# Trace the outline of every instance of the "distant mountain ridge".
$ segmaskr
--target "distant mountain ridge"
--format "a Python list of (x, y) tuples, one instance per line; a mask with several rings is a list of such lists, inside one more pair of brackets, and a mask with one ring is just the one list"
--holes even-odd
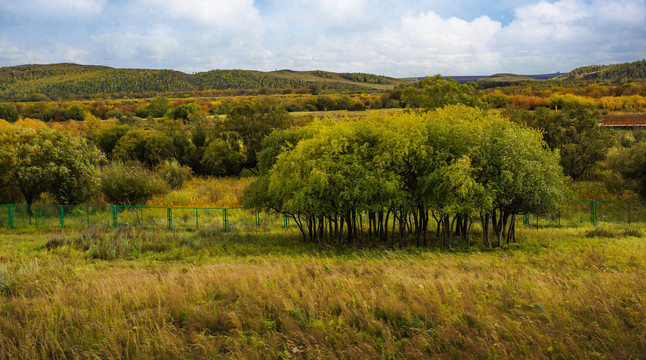
[(125, 69), (102, 66), (70, 64), (63, 63), (46, 65), (24, 65), (0, 68), (0, 99), (26, 99), (35, 94), (42, 94), (51, 99), (64, 98), (70, 96), (85, 96), (99, 94), (114, 94), (127, 95), (147, 93), (163, 93), (235, 89), (255, 90), (260, 89), (306, 89), (310, 87), (340, 91), (365, 90), (387, 90), (408, 81), (371, 74), (355, 73), (337, 73), (318, 71), (297, 71), (285, 70), (270, 72), (247, 70), (218, 70), (189, 74), (173, 70)]
[[(422, 78), (413, 78), (401, 79), (365, 73), (338, 73), (318, 70), (310, 71), (279, 70), (268, 72), (249, 70), (214, 70), (190, 74), (174, 70), (128, 69), (94, 65), (85, 65), (62, 63), (45, 65), (24, 65), (0, 68), (0, 99), (6, 100), (49, 99), (59, 99), (105, 95), (128, 96), (153, 96), (159, 93), (187, 93), (199, 91), (237, 89), (235, 90), (288, 89), (310, 89), (340, 91), (385, 91), (401, 85), (406, 86)], [(484, 82), (482, 86), (502, 86), (506, 83), (553, 79), (566, 81), (577, 80), (646, 81), (646, 59), (630, 63), (607, 65), (594, 65), (577, 68), (566, 74), (559, 73), (532, 75), (498, 74), (487, 76), (452, 76), (456, 81), (475, 81)]]

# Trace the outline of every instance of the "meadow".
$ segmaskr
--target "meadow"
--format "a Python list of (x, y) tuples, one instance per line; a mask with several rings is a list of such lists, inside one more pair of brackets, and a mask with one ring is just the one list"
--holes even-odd
[(443, 248), (436, 239), (429, 248), (364, 248), (358, 245), (340, 250), (329, 246), (318, 252), (314, 243), (304, 243), (295, 229), (278, 228), (255, 234), (225, 233), (204, 229), (194, 232), (142, 230), (126, 226), (111, 231), (92, 228), (64, 231), (2, 230), (0, 243), (0, 358), (181, 358), (346, 358), (643, 358), (646, 354), (646, 300), (644, 227), (617, 225), (531, 228), (519, 225), (518, 242), (493, 250), (482, 246)]

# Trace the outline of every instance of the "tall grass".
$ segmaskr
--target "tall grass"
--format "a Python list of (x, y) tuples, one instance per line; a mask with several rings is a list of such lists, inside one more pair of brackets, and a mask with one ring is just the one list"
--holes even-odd
[[(210, 233), (146, 232), (128, 228), (115, 232), (90, 231), (47, 235), (14, 234), (0, 239), (0, 358), (347, 358), (643, 358), (646, 354), (646, 285), (644, 281), (646, 245), (639, 234), (609, 227), (614, 237), (594, 233), (591, 228), (523, 230), (521, 243), (500, 250), (352, 250), (315, 252), (314, 247), (300, 242), (297, 235), (274, 233), (241, 237)], [(114, 256), (93, 257), (92, 245), (118, 249), (121, 241), (132, 244)]]
[(181, 189), (171, 191), (168, 194), (156, 196), (149, 200), (146, 205), (151, 206), (178, 206), (201, 207), (231, 207), (240, 206), (240, 201), (244, 188), (254, 179), (250, 178), (242, 178), (238, 179), (230, 178), (195, 178), (183, 184)]

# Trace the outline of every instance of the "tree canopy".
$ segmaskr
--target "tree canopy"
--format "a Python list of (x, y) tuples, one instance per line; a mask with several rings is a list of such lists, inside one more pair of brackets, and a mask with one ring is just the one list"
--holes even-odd
[(415, 86), (410, 86), (404, 89), (401, 96), (401, 101), (406, 107), (413, 108), (419, 108), (429, 110), (440, 108), (446, 105), (451, 105), (462, 104), (470, 106), (483, 108), (487, 105), (479, 99), (475, 87), (467, 83), (460, 83), (449, 77), (445, 79), (438, 74), (433, 77), (428, 77), (418, 82)]
[(27, 204), (31, 205), (36, 198), (43, 192), (50, 192), (59, 204), (77, 204), (87, 200), (96, 184), (96, 177), (102, 156), (94, 146), (90, 145), (82, 138), (71, 135), (67, 132), (55, 130), (44, 127), (36, 128), (16, 125), (0, 128), (0, 167), (2, 171), (0, 182), (3, 189), (13, 189), (22, 195)]
[[(550, 150), (543, 141), (540, 132), (517, 125), (496, 115), (464, 106), (451, 106), (423, 114), (375, 115), (363, 121), (343, 122), (319, 121), (298, 130), (290, 129), (275, 132), (263, 142), (265, 147), (261, 154), (261, 174), (245, 193), (245, 204), (250, 207), (272, 209), (293, 216), (305, 238), (319, 237), (327, 227), (340, 241), (345, 223), (349, 242), (356, 238), (359, 231), (357, 217), (367, 214), (370, 224), (369, 234), (385, 242), (388, 232), (388, 217), (392, 215), (399, 224), (400, 243), (406, 228), (413, 231), (419, 244), (426, 239), (429, 213), (438, 218), (445, 243), (450, 246), (452, 225), (457, 221), (467, 236), (469, 224), (477, 213), (488, 222), (482, 228), (488, 228), (490, 217), (499, 246), (507, 225), (514, 223), (514, 215), (524, 211), (545, 212), (554, 210), (565, 198), (567, 193), (557, 153)], [(514, 228), (510, 225), (509, 230), (512, 237)], [(414, 226), (407, 223), (412, 217)]]

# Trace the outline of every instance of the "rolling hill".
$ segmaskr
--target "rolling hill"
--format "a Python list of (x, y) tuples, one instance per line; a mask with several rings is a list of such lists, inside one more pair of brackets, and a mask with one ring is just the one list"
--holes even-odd
[(170, 70), (123, 69), (100, 66), (69, 64), (52, 64), (50, 65), (25, 65), (0, 68), (0, 98), (10, 100), (19, 100), (28, 99), (36, 94), (41, 94), (50, 99), (90, 96), (100, 94), (132, 95), (146, 93), (164, 93), (235, 89), (305, 89), (315, 86), (322, 90), (346, 91), (387, 90), (401, 84), (408, 84), (408, 81), (370, 74), (356, 73), (336, 73), (320, 71), (299, 71), (283, 70), (271, 72), (264, 72), (248, 70), (215, 70), (191, 74)]
[(562, 75), (559, 79), (566, 80), (574, 80), (578, 79), (587, 80), (610, 80), (627, 82), (630, 81), (646, 81), (646, 60), (642, 59), (642, 60), (630, 63), (626, 63), (607, 65), (595, 65), (580, 67), (571, 71), (567, 74)]

